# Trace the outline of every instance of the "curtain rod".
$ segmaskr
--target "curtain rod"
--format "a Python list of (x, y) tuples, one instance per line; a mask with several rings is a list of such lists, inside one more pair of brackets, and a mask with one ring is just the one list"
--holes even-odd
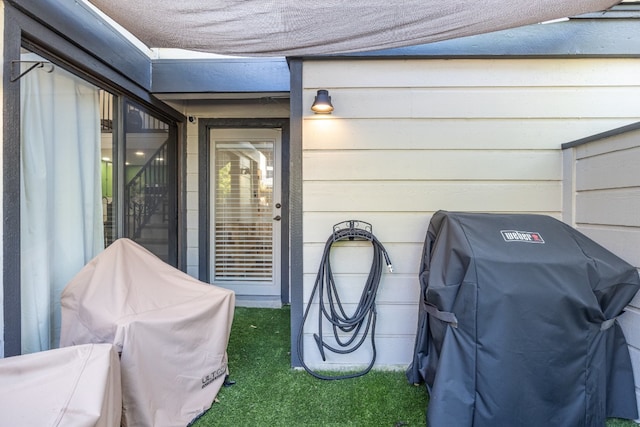
[(50, 68), (46, 70), (49, 74), (55, 69), (54, 65), (49, 61), (32, 61), (12, 60), (11, 63), (12, 67), (11, 72), (13, 75), (14, 64), (32, 64), (31, 66), (17, 76), (15, 77), (11, 77), (10, 82), (14, 82), (17, 81), (25, 75), (36, 68), (44, 68), (45, 65), (48, 65)]

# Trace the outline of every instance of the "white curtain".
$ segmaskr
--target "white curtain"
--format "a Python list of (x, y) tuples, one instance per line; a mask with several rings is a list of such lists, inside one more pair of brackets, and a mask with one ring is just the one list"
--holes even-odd
[[(20, 223), (21, 271), (22, 353), (29, 353), (57, 347), (60, 333), (60, 295), (67, 282), (90, 260), (104, 248), (102, 219), (100, 163), (100, 131), (99, 94), (97, 88), (56, 67), (53, 72), (48, 73), (43, 69), (35, 69), (21, 79), (21, 165)], [(23, 55), (23, 59), (33, 59), (32, 55)]]

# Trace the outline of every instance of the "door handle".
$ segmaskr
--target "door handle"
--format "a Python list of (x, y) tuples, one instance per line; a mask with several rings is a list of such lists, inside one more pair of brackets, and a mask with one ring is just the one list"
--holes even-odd
[(281, 219), (281, 216), (279, 215), (275, 215), (277, 216), (273, 217), (273, 220), (278, 221), (282, 220)]

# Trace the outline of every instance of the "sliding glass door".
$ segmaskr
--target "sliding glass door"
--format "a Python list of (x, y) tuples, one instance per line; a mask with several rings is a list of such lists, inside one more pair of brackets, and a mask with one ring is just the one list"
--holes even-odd
[(88, 262), (116, 239), (124, 237), (132, 239), (168, 263), (177, 266), (177, 125), (158, 117), (154, 112), (119, 95), (111, 93), (51, 63), (41, 56), (23, 49), (21, 56), (20, 99), (20, 300), (21, 309), (20, 338), (21, 353), (30, 353), (58, 347), (60, 332), (60, 295), (65, 286)]
[(171, 167), (175, 145), (170, 137), (170, 128), (169, 124), (155, 117), (147, 110), (128, 102), (126, 106), (125, 125), (125, 147), (124, 202), (124, 235), (145, 247), (164, 261), (175, 265), (175, 251), (169, 250), (176, 245), (172, 238), (175, 234), (175, 185), (175, 167)]
[[(93, 85), (57, 67), (47, 70), (34, 70), (21, 77), (20, 211), (21, 293), (22, 353), (29, 353), (57, 347), (60, 333), (60, 295), (67, 282), (90, 260), (104, 249), (103, 215), (101, 173), (101, 154), (99, 89)], [(45, 61), (31, 53), (24, 52), (22, 65), (26, 70), (35, 61)]]

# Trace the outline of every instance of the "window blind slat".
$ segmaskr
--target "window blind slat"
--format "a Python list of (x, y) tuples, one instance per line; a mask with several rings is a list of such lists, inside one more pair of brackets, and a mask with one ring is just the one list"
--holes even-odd
[(214, 234), (215, 244), (215, 280), (262, 281), (272, 281), (273, 267), (272, 203), (273, 199), (273, 150), (274, 146), (272, 141), (236, 142), (216, 142), (215, 157), (216, 173), (215, 222)]

